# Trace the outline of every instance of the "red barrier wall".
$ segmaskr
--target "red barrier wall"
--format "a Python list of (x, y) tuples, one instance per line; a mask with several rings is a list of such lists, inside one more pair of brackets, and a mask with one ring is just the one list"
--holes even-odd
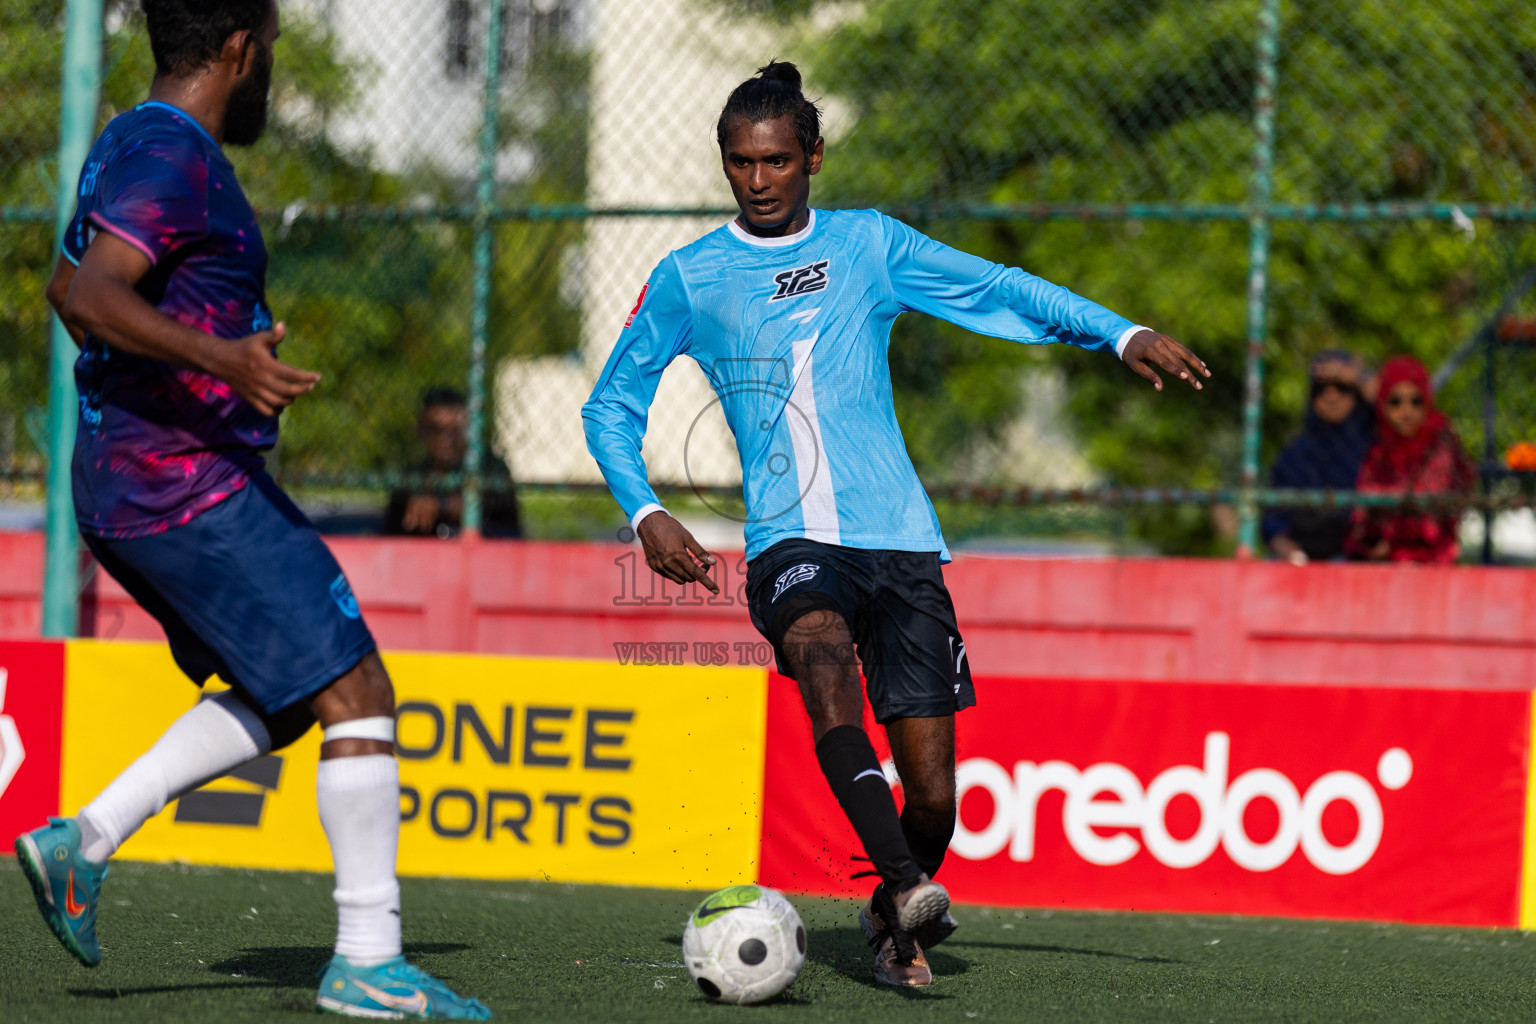
[[(1519, 922), (1530, 725), (1530, 693), (1510, 691), (1007, 678), (976, 676), (979, 707), (956, 718), (960, 818), (940, 879), (959, 902), (1024, 906), (1248, 914), (1510, 927)], [(760, 882), (791, 891), (862, 898), (870, 889), (861, 847), (820, 774), (796, 685), (775, 673), (769, 683)], [(879, 757), (890, 756), (883, 730), (869, 729)]]
[(0, 798), (0, 835), (13, 836), (40, 823), (47, 815), (58, 813), (61, 779), (65, 668), (64, 645), (57, 643), (20, 643), (0, 646)]
[(41, 594), (44, 554), (44, 536), (40, 533), (0, 532), (0, 639), (35, 639), (41, 635)]
[[(1277, 563), (1170, 559), (1035, 559), (963, 555), (946, 570), (975, 673), (1006, 676), (1517, 689), (1536, 676), (1536, 573), (1512, 569), (1315, 565), (1300, 569)], [(725, 598), (681, 604), (682, 590), (670, 584), (653, 592), (671, 604), (643, 600), (653, 584), (637, 549), (611, 544), (486, 542), (475, 544), (405, 539), (333, 538), (331, 544), (352, 582), (372, 628), (385, 648), (613, 658), (615, 642), (681, 643), (691, 663), (694, 642), (754, 643), (758, 640), (739, 598), (738, 556), (726, 556), (732, 583)], [(0, 534), (0, 638), (30, 638), (38, 635), (43, 538), (36, 534)], [(96, 577), (87, 588), (83, 624), (88, 635), (156, 639), (160, 631), (109, 578)]]

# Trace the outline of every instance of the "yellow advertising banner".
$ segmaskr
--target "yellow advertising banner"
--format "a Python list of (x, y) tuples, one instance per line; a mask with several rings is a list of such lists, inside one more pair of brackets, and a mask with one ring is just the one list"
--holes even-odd
[[(397, 693), (397, 739), (402, 785), (401, 874), (711, 888), (755, 879), (760, 837), (766, 714), (766, 675), (762, 670), (688, 666), (647, 667), (550, 659), (398, 653), (383, 656)], [(261, 868), (330, 870), (330, 855), (315, 809), (314, 786), (320, 739), (317, 728), (296, 743), (172, 803), (124, 846), (120, 855), (133, 859)], [(162, 644), (76, 641), (67, 645), (62, 808), (73, 814), (199, 699)]]

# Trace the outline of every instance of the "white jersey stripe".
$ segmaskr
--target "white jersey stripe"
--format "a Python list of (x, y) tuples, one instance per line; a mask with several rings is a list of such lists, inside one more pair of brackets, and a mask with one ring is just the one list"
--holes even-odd
[(820, 335), (817, 330), (809, 337), (792, 342), (792, 355), (795, 371), (794, 384), (785, 418), (789, 431), (797, 469), (804, 538), (835, 545), (840, 543), (838, 513), (816, 405), (813, 381), (813, 349)]

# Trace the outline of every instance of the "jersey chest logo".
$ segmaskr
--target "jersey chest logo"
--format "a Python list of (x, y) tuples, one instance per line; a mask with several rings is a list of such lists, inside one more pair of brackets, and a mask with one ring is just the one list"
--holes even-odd
[(827, 270), (830, 260), (821, 260), (805, 266), (782, 272), (774, 276), (773, 280), (777, 286), (777, 291), (769, 301), (776, 301), (825, 290), (830, 282)]

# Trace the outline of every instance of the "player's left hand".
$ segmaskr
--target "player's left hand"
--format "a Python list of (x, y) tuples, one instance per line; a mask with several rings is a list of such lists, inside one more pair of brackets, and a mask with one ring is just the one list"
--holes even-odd
[(1151, 382), (1156, 390), (1162, 391), (1163, 381), (1154, 368), (1158, 367), (1191, 385), (1194, 390), (1203, 390), (1199, 377), (1209, 378), (1211, 374), (1205, 363), (1178, 341), (1166, 335), (1149, 330), (1143, 330), (1132, 337), (1125, 347), (1122, 359), (1136, 373)]

